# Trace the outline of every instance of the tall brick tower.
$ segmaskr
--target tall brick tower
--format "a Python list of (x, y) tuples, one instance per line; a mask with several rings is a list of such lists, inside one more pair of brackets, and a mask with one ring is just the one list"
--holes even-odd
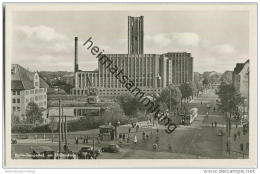
[(144, 38), (143, 29), (143, 16), (137, 17), (128, 16), (128, 54), (143, 54), (143, 36)]

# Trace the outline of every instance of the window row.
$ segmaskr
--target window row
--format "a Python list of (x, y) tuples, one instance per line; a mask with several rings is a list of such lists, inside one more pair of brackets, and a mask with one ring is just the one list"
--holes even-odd
[(12, 103), (20, 103), (20, 99), (19, 98), (15, 99), (16, 98), (12, 99)]
[(39, 94), (37, 93), (47, 92), (47, 88), (42, 88), (38, 89), (26, 90), (26, 95), (33, 94)]
[(13, 110), (14, 111), (20, 111), (20, 107), (15, 107), (14, 105)]
[(15, 95), (20, 95), (20, 91), (12, 91), (12, 94)]

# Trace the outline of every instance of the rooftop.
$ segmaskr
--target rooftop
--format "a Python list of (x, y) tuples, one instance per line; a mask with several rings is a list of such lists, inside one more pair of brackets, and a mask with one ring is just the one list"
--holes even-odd
[[(24, 90), (33, 89), (34, 87), (33, 81), (35, 72), (31, 72), (27, 70), (21, 66), (17, 64), (12, 64), (12, 69), (13, 73), (11, 75), (11, 89), (14, 90)], [(49, 87), (47, 83), (40, 77), (39, 76), (40, 80), (40, 87), (43, 88), (47, 88)]]

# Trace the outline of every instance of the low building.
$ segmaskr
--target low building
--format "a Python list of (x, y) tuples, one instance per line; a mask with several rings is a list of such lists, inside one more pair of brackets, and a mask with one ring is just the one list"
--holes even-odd
[[(37, 104), (40, 108), (47, 109), (47, 88), (49, 87), (47, 83), (39, 76), (38, 72), (31, 72), (27, 70), (21, 66), (17, 64), (12, 64), (11, 75), (11, 81), (12, 103), (12, 115), (19, 116), (20, 120), (24, 120), (26, 117), (26, 109), (27, 105), (29, 102), (33, 102)], [(44, 111), (43, 115), (46, 116), (46, 112)]]
[(77, 120), (81, 117), (92, 117), (92, 118), (101, 116), (101, 107), (82, 106), (64, 106), (66, 107), (61, 107), (59, 110), (59, 107), (49, 107), (48, 110), (48, 116), (49, 120), (55, 120), (56, 123), (59, 119), (59, 113), (62, 117), (62, 114), (64, 119), (66, 115), (66, 117), (67, 121), (76, 120)]

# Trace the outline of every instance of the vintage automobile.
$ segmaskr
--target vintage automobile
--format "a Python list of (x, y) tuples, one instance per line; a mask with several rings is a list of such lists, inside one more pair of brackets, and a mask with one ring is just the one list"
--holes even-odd
[(11, 140), (11, 144), (17, 144), (17, 140), (12, 138)]
[(103, 152), (107, 152), (114, 153), (120, 152), (120, 147), (116, 144), (108, 144), (110, 145), (101, 148), (102, 153)]
[(87, 146), (83, 147), (82, 147), (78, 153), (78, 158), (81, 159), (89, 159), (98, 157), (101, 153), (101, 150), (97, 149), (93, 150), (93, 147)]
[(222, 129), (217, 129), (217, 135), (219, 136), (223, 136), (224, 134)]
[(82, 147), (79, 151), (78, 154), (78, 158), (81, 159), (90, 159), (92, 154), (93, 154), (93, 148), (90, 146), (84, 146), (86, 147)]

